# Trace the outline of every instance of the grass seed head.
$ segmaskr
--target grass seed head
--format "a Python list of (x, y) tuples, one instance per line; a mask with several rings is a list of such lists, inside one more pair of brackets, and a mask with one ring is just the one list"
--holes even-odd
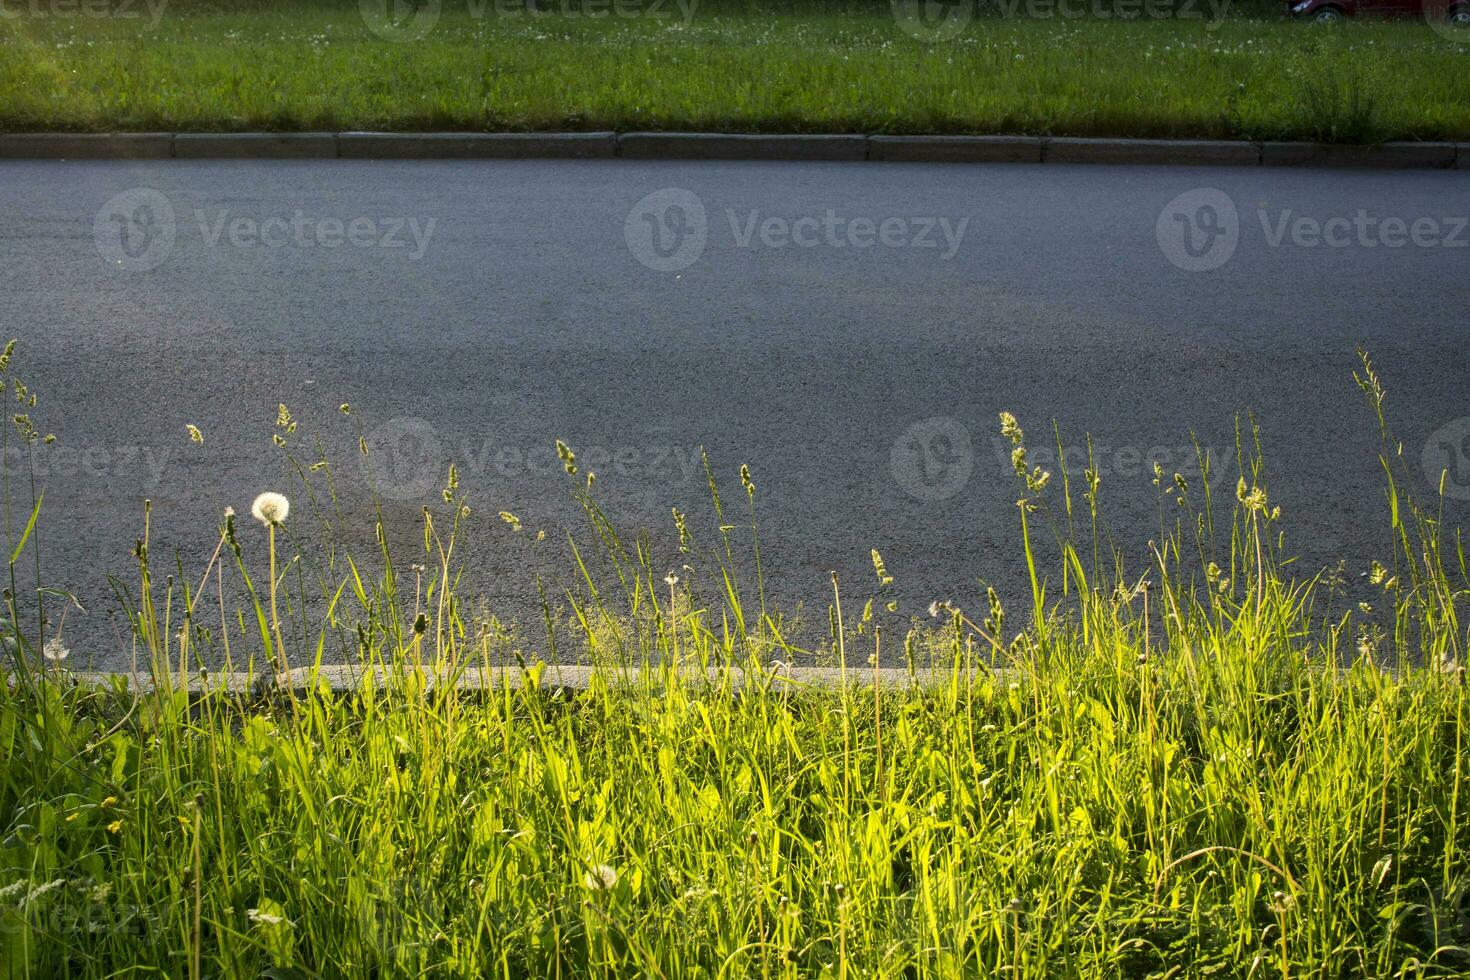
[(1014, 444), (1019, 446), (1023, 440), (1024, 434), (1014, 415), (1008, 412), (1000, 412), (999, 417), (1002, 435), (1007, 438)]
[(880, 586), (885, 586), (893, 583), (894, 579), (888, 572), (884, 562), (880, 554), (876, 549), (871, 549), (871, 556), (874, 568), (879, 581)]
[(558, 439), (556, 442), (556, 449), (559, 457), (563, 464), (565, 471), (572, 476), (576, 476), (578, 472), (575, 454), (567, 444)]

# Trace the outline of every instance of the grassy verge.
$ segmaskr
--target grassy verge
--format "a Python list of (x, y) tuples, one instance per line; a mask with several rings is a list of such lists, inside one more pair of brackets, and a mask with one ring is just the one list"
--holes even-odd
[(1470, 33), (1459, 40), (1420, 21), (1348, 24), (1334, 30), (1265, 18), (1225, 18), (1138, 19), (1134, 21), (989, 14), (975, 17), (951, 40), (925, 44), (904, 31), (887, 3), (805, 7), (720, 3), (696, 4), (690, 14), (671, 0), (626, 0), (633, 15), (590, 18), (571, 0), (535, 18), (500, 0), (471, 5), (448, 2), (422, 39), (394, 42), (373, 34), (354, 2), (272, 2), (226, 7), (176, 2), (154, 17), (138, 2), (135, 19), (26, 14), (0, 18), (0, 130), (634, 130), (1009, 133), (1093, 136), (1309, 139), (1344, 142), (1470, 138), (1470, 72), (1464, 71)]
[[(415, 563), (289, 547), (278, 522), (308, 526), (331, 491), (330, 465), (304, 466), (296, 510), (266, 500), (257, 519), (225, 516), (218, 552), (195, 567), (152, 558), (144, 534), (136, 582), (118, 591), (158, 690), (143, 696), (73, 683), (62, 655), (65, 598), (42, 590), (24, 540), (8, 542), (10, 683), (0, 687), (0, 953), (10, 976), (105, 976), (154, 969), (171, 976), (1264, 976), (1462, 976), (1470, 966), (1470, 824), (1466, 818), (1465, 554), (1392, 483), (1400, 464), (1383, 429), (1395, 547), (1366, 574), (1374, 603), (1345, 603), (1338, 574), (1295, 579), (1273, 545), (1281, 521), (1247, 436), (1237, 494), (1228, 507), (1162, 472), (1159, 494), (1176, 518), (1138, 566), (1099, 548), (1099, 486), (1091, 474), (1046, 474), (1026, 464), (1024, 433), (1006, 416), (1029, 563), (1036, 569), (1029, 608), (937, 604), (926, 619), (887, 603), (888, 572), (876, 552), (871, 583), (834, 583), (830, 642), (820, 651), (790, 650), (756, 583), (729, 578), (725, 600), (702, 607), (642, 549), (624, 549), (568, 449), (562, 456), (591, 523), (583, 554), (602, 553), (614, 572), (535, 644), (514, 641), (455, 590), (454, 528), (468, 518), (451, 473), (443, 502), (425, 509), (424, 550)], [(238, 656), (263, 671), (310, 664), (340, 644), (387, 675), (342, 699), (317, 690), (190, 698), (177, 677)], [(591, 693), (571, 699), (511, 685), (472, 696), (424, 689), (418, 666), (452, 671), (507, 658), (535, 677), (543, 660), (574, 651), (601, 665)], [(921, 689), (804, 690), (777, 681), (768, 664), (816, 652), (862, 677), (871, 658), (947, 667), (949, 680)], [(727, 490), (717, 539), (675, 559), (729, 570), (730, 549), (753, 545), (757, 487), (746, 473)], [(294, 624), (291, 583), (318, 580), (330, 607), (313, 638)], [(740, 664), (762, 679), (738, 692), (718, 667)], [(681, 682), (673, 666), (714, 666), (714, 682)], [(1359, 379), (1375, 409), (1383, 395), (1366, 359)], [(276, 433), (288, 453), (300, 437), (284, 409)], [(226, 582), (245, 584), (246, 608), (225, 610)], [(24, 441), (40, 436), (28, 413), (17, 424)], [(242, 544), (269, 546), (257, 567)]]

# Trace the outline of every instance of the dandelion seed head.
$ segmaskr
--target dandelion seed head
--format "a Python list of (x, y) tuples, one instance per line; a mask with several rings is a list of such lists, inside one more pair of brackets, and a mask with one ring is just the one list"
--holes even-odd
[(268, 526), (284, 524), (289, 512), (289, 501), (284, 495), (273, 492), (265, 492), (256, 497), (252, 505), (251, 512), (255, 519)]
[(942, 613), (953, 613), (955, 608), (951, 600), (936, 600), (930, 604), (928, 611), (932, 618), (936, 618)]
[(70, 651), (64, 646), (59, 638), (53, 638), (45, 643), (43, 649), (43, 656), (49, 663), (59, 664), (69, 657)]
[(615, 868), (605, 864), (600, 864), (595, 866), (584, 875), (583, 883), (586, 888), (595, 891), (607, 891), (612, 889), (618, 881), (618, 874)]

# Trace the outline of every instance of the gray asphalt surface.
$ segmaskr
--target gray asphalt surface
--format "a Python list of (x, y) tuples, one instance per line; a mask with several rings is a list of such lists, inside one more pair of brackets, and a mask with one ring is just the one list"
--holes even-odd
[[(290, 465), (271, 439), (279, 402), (299, 421), (289, 445), (310, 462), (318, 437), (331, 457), (352, 548), (371, 551), (371, 486), (379, 491), (402, 562), (415, 561), (415, 523), (454, 458), (474, 513), (459, 552), (483, 609), (539, 627), (538, 574), (554, 597), (577, 585), (565, 535), (592, 543), (552, 446), (561, 437), (597, 475), (595, 495), (631, 541), (644, 529), (659, 571), (681, 567), (670, 505), (686, 510), (700, 550), (718, 542), (698, 451), (707, 446), (728, 509), (745, 509), (737, 468), (750, 462), (757, 487), (765, 579), (771, 602), (824, 629), (833, 568), (857, 609), (875, 587), (868, 549), (883, 552), (905, 617), (943, 596), (974, 604), (983, 578), (1013, 595), (1024, 585), (1012, 474), (996, 413), (1014, 411), (1042, 464), (1054, 419), (1072, 447), (1094, 438), (1106, 521), (1137, 564), (1160, 523), (1150, 459), (1187, 474), (1191, 433), (1217, 457), (1217, 492), (1232, 493), (1236, 420), (1254, 412), (1268, 459), (1267, 480), (1304, 573), (1344, 558), (1352, 576), (1387, 551), (1388, 529), (1373, 419), (1350, 375), (1359, 342), (1373, 350), (1417, 492), (1449, 466), (1447, 521), (1470, 517), (1470, 174), (1113, 167), (631, 162), (165, 162), (0, 162), (0, 325), (22, 341), (14, 372), (40, 394), (37, 422), (59, 440), (37, 456), (47, 496), (38, 541), (46, 584), (75, 591), (88, 611), (70, 613), (65, 631), (78, 665), (122, 667), (132, 656), (107, 576), (136, 579), (132, 548), (151, 498), (153, 560), (201, 573), (224, 506), (245, 512), (257, 491), (278, 488), (293, 497), (292, 537), (306, 543), (317, 523)], [(264, 532), (241, 524), (250, 560), (259, 560)], [(695, 560), (695, 587), (714, 588), (709, 560)], [(519, 535), (495, 516), (503, 509), (522, 519)], [(359, 430), (373, 449), (366, 467), (356, 451)], [(186, 422), (205, 432), (203, 447), (188, 440)]]

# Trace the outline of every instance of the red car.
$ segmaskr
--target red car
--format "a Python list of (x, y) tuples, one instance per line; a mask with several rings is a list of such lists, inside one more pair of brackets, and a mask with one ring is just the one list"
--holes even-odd
[(1321, 23), (1336, 22), (1348, 17), (1369, 16), (1426, 18), (1432, 21), (1444, 22), (1459, 28), (1470, 28), (1470, 0), (1287, 0), (1291, 14)]

